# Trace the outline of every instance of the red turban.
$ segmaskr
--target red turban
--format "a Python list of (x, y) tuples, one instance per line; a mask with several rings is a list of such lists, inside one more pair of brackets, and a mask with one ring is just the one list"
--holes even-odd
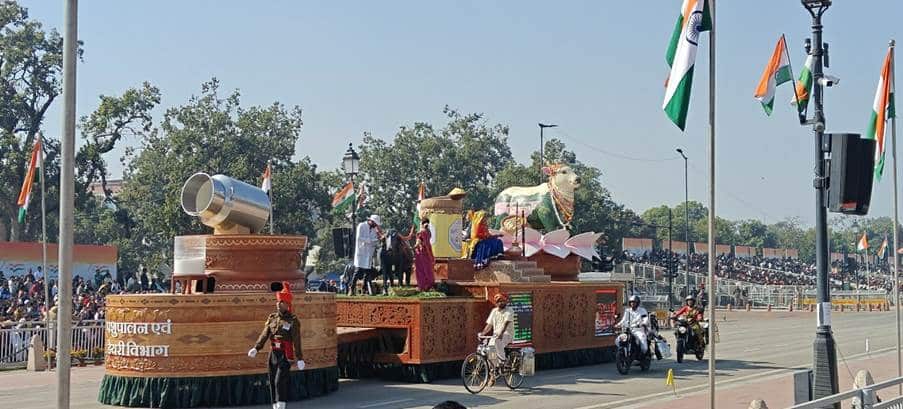
[(276, 297), (277, 301), (285, 302), (290, 312), (292, 310), (292, 306), (293, 296), (290, 290), (289, 282), (283, 282), (282, 290), (276, 293)]

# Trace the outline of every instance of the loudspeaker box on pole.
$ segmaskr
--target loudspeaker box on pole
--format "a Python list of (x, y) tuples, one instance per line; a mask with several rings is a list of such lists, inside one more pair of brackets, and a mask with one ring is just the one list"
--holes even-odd
[(856, 215), (866, 215), (868, 212), (873, 183), (876, 141), (872, 139), (862, 139), (859, 134), (841, 133), (825, 134), (830, 140), (830, 146), (831, 152), (828, 194), (828, 207), (831, 212)]

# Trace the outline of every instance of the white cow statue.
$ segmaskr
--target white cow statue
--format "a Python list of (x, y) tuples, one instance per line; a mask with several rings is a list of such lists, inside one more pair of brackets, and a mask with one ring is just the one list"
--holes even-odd
[(530, 187), (510, 187), (502, 191), (496, 199), (494, 209), (495, 216), (502, 224), (503, 230), (506, 226), (505, 220), (510, 217), (520, 217), (522, 211), (526, 217), (527, 222), (531, 227), (548, 232), (562, 228), (569, 229), (574, 212), (574, 190), (580, 186), (581, 180), (568, 165), (555, 164), (547, 166), (542, 169), (544, 174), (548, 177), (548, 181), (539, 185)]

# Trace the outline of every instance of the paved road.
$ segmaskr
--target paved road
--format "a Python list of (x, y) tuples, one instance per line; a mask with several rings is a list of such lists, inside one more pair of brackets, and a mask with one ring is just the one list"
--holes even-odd
[[(469, 407), (532, 409), (547, 408), (599, 409), (637, 407), (674, 399), (674, 394), (663, 385), (668, 368), (674, 368), (679, 394), (683, 396), (704, 390), (707, 386), (707, 361), (696, 362), (694, 357), (679, 365), (672, 359), (654, 363), (651, 372), (641, 373), (637, 368), (628, 376), (619, 375), (612, 364), (606, 364), (541, 372), (528, 380), (523, 390), (509, 391), (503, 386), (489, 388), (477, 396), (466, 392), (458, 380), (448, 380), (430, 384), (397, 384), (371, 380), (342, 380), (339, 393), (295, 404), (289, 407), (378, 409), (389, 408), (428, 408), (444, 400), (455, 400)], [(721, 343), (717, 344), (718, 358), (717, 380), (719, 388), (731, 388), (809, 365), (812, 354), (812, 340), (814, 336), (814, 315), (806, 312), (733, 312), (725, 315), (726, 321), (718, 322)], [(867, 337), (872, 355), (893, 347), (895, 334), (893, 313), (834, 313), (834, 326), (841, 372), (847, 370), (842, 360), (855, 360), (867, 357), (865, 346)], [(21, 409), (53, 408), (53, 376), (20, 372), (0, 374), (0, 401), (6, 407)], [(92, 408), (100, 406), (96, 402), (97, 386), (102, 375), (101, 368), (80, 369), (73, 373), (72, 408)]]

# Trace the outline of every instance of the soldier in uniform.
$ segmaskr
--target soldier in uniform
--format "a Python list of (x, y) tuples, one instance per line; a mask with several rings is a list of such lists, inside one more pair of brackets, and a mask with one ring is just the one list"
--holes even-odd
[(303, 370), (305, 366), (303, 359), (301, 347), (300, 321), (291, 311), (293, 298), (288, 282), (284, 282), (281, 291), (276, 293), (277, 305), (277, 312), (270, 314), (258, 339), (255, 346), (248, 351), (248, 356), (254, 358), (267, 341), (270, 341), (271, 349), (268, 359), (268, 366), (270, 390), (273, 402), (273, 409), (285, 409), (288, 396), (288, 382), (290, 374), (291, 365), (290, 361), (295, 361), (299, 370)]

